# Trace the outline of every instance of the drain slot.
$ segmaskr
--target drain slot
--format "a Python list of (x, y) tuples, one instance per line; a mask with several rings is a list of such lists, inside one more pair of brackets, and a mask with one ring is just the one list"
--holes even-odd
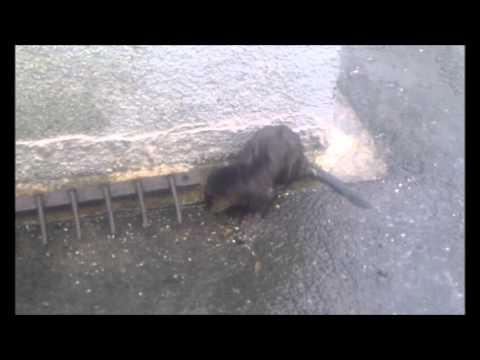
[(146, 228), (149, 224), (145, 202), (145, 196), (153, 196), (159, 192), (169, 192), (173, 198), (178, 223), (182, 223), (182, 208), (178, 196), (178, 191), (201, 184), (203, 177), (203, 173), (193, 171), (188, 173), (139, 179), (111, 184), (103, 184), (99, 186), (87, 186), (83, 188), (72, 188), (65, 190), (16, 198), (16, 213), (21, 214), (36, 211), (39, 219), (43, 244), (47, 244), (47, 234), (46, 211), (52, 209), (71, 208), (75, 224), (77, 238), (81, 239), (82, 235), (80, 223), (80, 212), (82, 204), (103, 202), (108, 216), (109, 225), (111, 234), (115, 234), (116, 230), (112, 202), (116, 199), (137, 196), (142, 218), (142, 225)]

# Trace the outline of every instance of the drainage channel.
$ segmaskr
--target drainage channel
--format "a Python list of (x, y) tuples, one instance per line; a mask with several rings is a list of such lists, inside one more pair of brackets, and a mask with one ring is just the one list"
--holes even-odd
[(119, 198), (123, 198), (133, 196), (137, 197), (142, 216), (142, 223), (144, 227), (148, 227), (149, 222), (144, 198), (151, 193), (162, 191), (169, 191), (174, 201), (178, 223), (182, 223), (182, 214), (177, 192), (201, 184), (204, 176), (202, 172), (198, 171), (189, 171), (191, 172), (171, 175), (145, 178), (128, 181), (109, 184), (102, 184), (95, 186), (89, 186), (82, 188), (72, 188), (53, 192), (36, 194), (32, 196), (25, 196), (16, 198), (16, 206), (15, 210), (16, 214), (20, 214), (28, 212), (37, 211), (42, 237), (43, 244), (46, 245), (48, 241), (46, 221), (46, 212), (51, 209), (68, 206), (70, 206), (73, 213), (77, 238), (80, 239), (82, 235), (81, 230), (79, 212), (79, 207), (84, 204), (100, 201), (104, 202), (109, 221), (110, 232), (113, 236), (116, 232), (114, 215), (112, 205), (112, 201)]

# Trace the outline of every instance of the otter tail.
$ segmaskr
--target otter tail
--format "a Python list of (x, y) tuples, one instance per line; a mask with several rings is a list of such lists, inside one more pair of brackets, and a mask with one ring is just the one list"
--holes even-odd
[(311, 177), (319, 180), (331, 186), (335, 190), (339, 193), (344, 196), (354, 204), (359, 207), (367, 209), (371, 209), (373, 206), (354, 192), (344, 183), (339, 179), (325, 171), (319, 168), (310, 167), (307, 172), (306, 177)]

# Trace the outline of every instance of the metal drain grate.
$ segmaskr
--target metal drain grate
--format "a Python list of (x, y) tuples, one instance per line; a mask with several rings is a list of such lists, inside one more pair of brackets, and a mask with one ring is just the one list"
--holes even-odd
[(89, 186), (78, 189), (71, 188), (71, 189), (16, 198), (16, 213), (22, 213), (26, 212), (37, 211), (41, 230), (43, 243), (48, 244), (45, 212), (49, 209), (64, 206), (71, 206), (74, 217), (77, 238), (81, 239), (81, 231), (79, 213), (79, 205), (85, 203), (89, 203), (100, 200), (105, 202), (106, 209), (108, 216), (111, 235), (116, 233), (115, 222), (112, 206), (112, 201), (116, 199), (136, 195), (140, 206), (142, 217), (142, 223), (145, 228), (149, 223), (144, 198), (149, 193), (161, 191), (170, 191), (175, 203), (176, 214), (178, 223), (182, 222), (181, 206), (178, 200), (177, 189), (186, 188), (201, 184), (203, 177), (202, 173), (198, 171), (191, 171), (191, 172), (165, 176), (152, 177), (111, 184), (102, 184), (98, 186)]

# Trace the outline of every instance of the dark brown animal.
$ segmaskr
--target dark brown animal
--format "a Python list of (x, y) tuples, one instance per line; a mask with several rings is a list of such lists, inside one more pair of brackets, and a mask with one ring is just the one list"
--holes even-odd
[(309, 162), (304, 153), (304, 149), (299, 136), (286, 126), (268, 126), (257, 131), (240, 152), (232, 164), (215, 170), (208, 176), (205, 192), (205, 200), (208, 209), (216, 213), (232, 208), (239, 208), (249, 212), (258, 212), (265, 214), (274, 199), (274, 188), (278, 185), (288, 185), (297, 180), (304, 178), (314, 178), (326, 183), (357, 206), (371, 209), (371, 205), (349, 189), (347, 185), (337, 178), (321, 169), (315, 167)]

